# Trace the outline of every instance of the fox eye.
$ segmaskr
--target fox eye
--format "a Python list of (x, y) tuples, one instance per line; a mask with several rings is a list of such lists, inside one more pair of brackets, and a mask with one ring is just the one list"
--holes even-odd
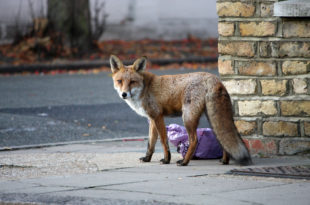
[(122, 80), (117, 80), (117, 81), (120, 85), (122, 82)]
[(132, 84), (136, 83), (136, 81), (130, 81), (130, 84)]

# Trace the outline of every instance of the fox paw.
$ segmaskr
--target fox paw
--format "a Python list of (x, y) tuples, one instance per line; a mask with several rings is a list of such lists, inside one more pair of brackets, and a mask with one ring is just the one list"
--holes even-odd
[(222, 165), (229, 165), (229, 160), (228, 160), (221, 159), (219, 160)]
[(160, 161), (161, 164), (169, 164), (170, 162), (170, 160), (162, 159)]
[(139, 158), (140, 162), (150, 162), (151, 161), (151, 157), (147, 156)]
[(188, 163), (184, 163), (184, 161), (183, 160), (179, 160), (175, 163), (177, 163), (177, 166), (187, 166)]

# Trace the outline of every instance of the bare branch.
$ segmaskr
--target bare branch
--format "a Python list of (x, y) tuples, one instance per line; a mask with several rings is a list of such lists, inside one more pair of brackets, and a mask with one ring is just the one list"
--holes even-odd
[(20, 17), (21, 13), (22, 1), (19, 1), (18, 9), (17, 11), (16, 18), (13, 20), (15, 20), (14, 24), (15, 22), (14, 29), (14, 42), (12, 43), (16, 43), (21, 39), (22, 35), (22, 31), (20, 27)]
[(32, 21), (36, 18), (34, 9), (34, 5), (32, 0), (28, 0), (28, 4), (29, 6), (31, 19)]
[(108, 13), (107, 15), (104, 9), (105, 7), (105, 1), (103, 1), (99, 4), (98, 0), (96, 0), (95, 3), (94, 13), (94, 17), (92, 18), (93, 26), (94, 26), (93, 29), (92, 36), (93, 40), (98, 40), (100, 37), (104, 32), (106, 28), (106, 20), (108, 16)]

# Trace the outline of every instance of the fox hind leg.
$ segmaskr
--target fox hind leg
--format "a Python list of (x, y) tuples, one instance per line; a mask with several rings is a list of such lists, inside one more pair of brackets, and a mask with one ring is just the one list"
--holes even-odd
[(192, 158), (196, 149), (198, 141), (197, 137), (197, 133), (196, 130), (198, 126), (200, 117), (200, 114), (193, 112), (188, 108), (188, 110), (184, 112), (183, 113), (183, 119), (184, 125), (187, 131), (189, 139), (189, 147), (187, 152), (183, 160), (181, 160), (177, 161), (177, 165), (180, 166), (186, 166)]
[[(181, 160), (177, 161), (177, 165), (180, 166), (184, 166), (188, 165), (189, 162), (192, 158), (196, 149), (198, 140), (197, 139), (197, 135), (196, 130), (197, 126), (196, 128), (189, 127), (191, 128), (187, 128), (188, 136), (189, 136), (189, 140), (190, 144), (187, 152), (183, 160)], [(193, 130), (194, 128), (194, 132)]]
[(230, 160), (230, 156), (229, 153), (224, 150), (223, 151), (223, 155), (221, 160), (219, 161), (224, 165), (228, 165)]

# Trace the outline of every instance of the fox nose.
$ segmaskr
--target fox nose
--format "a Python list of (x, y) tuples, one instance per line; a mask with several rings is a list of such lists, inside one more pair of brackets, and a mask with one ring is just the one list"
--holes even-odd
[(125, 92), (124, 93), (123, 91), (122, 96), (124, 100), (127, 96), (127, 93)]

